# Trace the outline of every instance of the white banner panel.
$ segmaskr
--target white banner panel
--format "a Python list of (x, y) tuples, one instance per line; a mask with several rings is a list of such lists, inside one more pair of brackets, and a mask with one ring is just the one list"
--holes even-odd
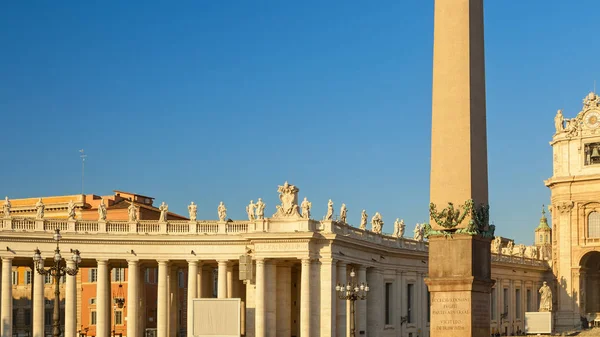
[(196, 337), (240, 337), (241, 311), (241, 299), (237, 298), (228, 299), (206, 298), (193, 299), (193, 335)]

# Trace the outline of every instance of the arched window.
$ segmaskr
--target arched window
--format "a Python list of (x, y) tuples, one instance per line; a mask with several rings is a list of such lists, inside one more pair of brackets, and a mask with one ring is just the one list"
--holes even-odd
[(539, 237), (539, 243), (543, 243), (544, 242), (543, 238), (543, 234), (540, 234)]
[(600, 213), (595, 211), (591, 212), (588, 216), (588, 237), (591, 238), (600, 238)]

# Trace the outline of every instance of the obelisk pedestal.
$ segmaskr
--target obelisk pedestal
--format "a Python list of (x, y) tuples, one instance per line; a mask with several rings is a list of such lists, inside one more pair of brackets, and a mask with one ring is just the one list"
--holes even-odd
[(435, 0), (432, 117), (431, 177), (430, 188), (430, 224), (425, 228), (429, 241), (429, 275), (425, 281), (431, 294), (431, 309), (430, 336), (435, 337), (486, 337), (490, 336), (490, 293), (492, 284), (490, 245), (494, 227), (489, 225), (488, 206), (487, 152), (483, 20), (483, 0)]

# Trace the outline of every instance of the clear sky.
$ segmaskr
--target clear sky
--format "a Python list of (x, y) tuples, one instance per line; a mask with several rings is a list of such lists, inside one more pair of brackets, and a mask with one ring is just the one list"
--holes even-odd
[[(246, 203), (261, 196), (267, 205), (267, 216), (275, 212), (278, 186), (286, 180), (300, 188), (300, 198), (307, 196), (313, 204), (313, 216), (320, 219), (325, 213), (328, 198), (334, 200), (337, 214), (342, 202), (347, 204), (349, 221), (357, 226), (363, 207), (371, 217), (378, 210), (385, 221), (384, 231), (391, 232), (394, 218), (405, 218), (410, 236), (415, 223), (428, 220), (433, 22), (433, 0), (325, 1), (64, 1), (7, 1), (0, 3), (0, 103), (2, 156), (0, 192), (13, 198), (81, 193), (81, 147), (87, 152), (85, 193), (108, 194), (115, 188), (155, 196), (158, 203), (165, 200), (173, 211), (185, 214), (190, 201), (198, 202), (198, 218), (216, 219), (218, 201), (225, 201), (231, 218), (244, 220)], [(500, 235), (531, 244), (543, 204), (549, 204), (549, 191), (542, 182), (552, 174), (551, 140), (555, 110), (563, 108), (567, 117), (574, 117), (598, 75), (597, 15), (600, 5), (597, 0), (489, 0), (485, 3), (490, 213)]]

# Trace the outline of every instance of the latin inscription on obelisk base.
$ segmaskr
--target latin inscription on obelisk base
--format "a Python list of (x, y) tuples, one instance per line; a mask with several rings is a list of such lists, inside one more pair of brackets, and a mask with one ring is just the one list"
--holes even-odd
[(490, 292), (492, 287), (490, 244), (494, 229), (489, 223), (488, 204), (487, 153), (483, 19), (483, 0), (435, 0), (432, 117), (431, 177), (430, 188), (430, 223), (426, 230), (429, 240), (429, 274), (426, 280), (431, 296), (431, 312), (430, 333), (432, 337), (474, 336), (481, 337), (490, 337)]

